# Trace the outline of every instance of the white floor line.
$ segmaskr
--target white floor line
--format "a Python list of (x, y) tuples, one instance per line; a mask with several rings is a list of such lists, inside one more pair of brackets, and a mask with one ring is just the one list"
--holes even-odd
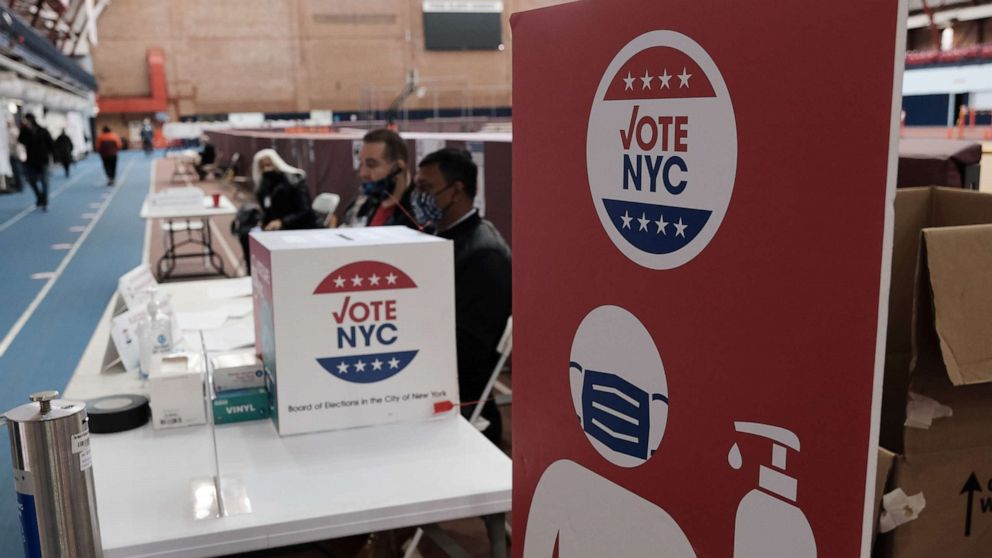
[(51, 247), (52, 250), (69, 250), (73, 247), (71, 243), (58, 243), (56, 244), (52, 244)]
[[(151, 238), (151, 219), (146, 219), (145, 235), (144, 237), (142, 253), (142, 264), (149, 265), (150, 244)], [(154, 193), (156, 171), (158, 160), (155, 158), (150, 166), (149, 189), (149, 196)]]
[(68, 228), (69, 232), (79, 233), (84, 231), (86, 227), (76, 225), (78, 226), (73, 226)]
[[(0, 224), (0, 232), (7, 229), (28, 214), (36, 210), (35, 206), (29, 206), (2, 224)], [(54, 199), (66, 189), (71, 186), (77, 181), (85, 175), (77, 175), (65, 184), (58, 190), (51, 194), (49, 198)]]
[(48, 279), (52, 278), (56, 276), (56, 272), (39, 272), (31, 275), (31, 279)]
[(81, 218), (86, 219), (92, 219), (96, 217), (97, 213), (85, 213), (81, 215)]
[(238, 273), (240, 269), (240, 263), (234, 254), (226, 239), (224, 234), (218, 232), (212, 220), (208, 221), (208, 223), (211, 228), (211, 235), (218, 240), (224, 253), (227, 257), (228, 263), (232, 265), (234, 273)]
[[(68, 252), (59, 265), (28, 307), (11, 328), (0, 344), (0, 358), (4, 355), (16, 337), (47, 295), (80, 248), (85, 240), (108, 208), (119, 189), (115, 188), (114, 192), (108, 197), (96, 216), (88, 225), (73, 245), (72, 249)], [(122, 174), (120, 182), (124, 181), (134, 161), (128, 163)]]

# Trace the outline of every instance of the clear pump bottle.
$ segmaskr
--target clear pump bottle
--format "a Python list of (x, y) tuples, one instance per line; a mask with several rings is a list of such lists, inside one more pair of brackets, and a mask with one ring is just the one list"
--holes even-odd
[(147, 312), (146, 320), (141, 324), (140, 351), (140, 369), (142, 377), (147, 377), (151, 366), (152, 355), (171, 352), (174, 348), (173, 329), (173, 316), (167, 305), (162, 301), (155, 291), (151, 291), (146, 308)]

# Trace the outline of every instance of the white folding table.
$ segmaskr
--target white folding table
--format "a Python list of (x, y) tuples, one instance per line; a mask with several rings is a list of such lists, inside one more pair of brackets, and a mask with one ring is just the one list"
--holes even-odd
[(213, 449), (208, 426), (157, 432), (147, 425), (131, 432), (91, 436), (93, 463), (104, 556), (110, 558), (130, 556), (183, 557), (215, 556), (475, 516), (492, 516), (492, 523), (502, 525), (511, 500), (511, 461), (461, 417), (417, 423), (407, 423), (280, 438), (269, 421), (217, 426), (217, 444), (222, 480), (240, 482), (250, 503), (251, 513), (194, 519), (194, 484), (213, 475)]
[[(217, 216), (236, 214), (237, 209), (227, 196), (220, 195), (218, 206), (213, 205), (213, 196), (205, 196), (201, 206), (155, 206), (147, 200), (142, 205), (140, 216), (145, 219), (159, 219), (164, 221), (164, 231), (165, 251), (156, 264), (157, 277), (161, 280), (173, 275), (177, 260), (191, 258), (203, 258), (208, 267), (212, 267), (217, 274), (225, 275), (223, 258), (213, 248), (210, 219)], [(191, 244), (200, 248), (197, 252), (179, 253), (178, 248)], [(188, 237), (180, 243), (175, 242), (177, 231), (186, 231)], [(193, 233), (197, 230), (201, 231), (198, 236)]]
[[(489, 529), (495, 557), (505, 553), (504, 513), (511, 509), (511, 460), (459, 415), (441, 419), (285, 437), (280, 437), (269, 420), (210, 427), (196, 426), (170, 430), (153, 430), (150, 424), (130, 432), (91, 435), (97, 505), (105, 557), (199, 557), (250, 551), (401, 527), (408, 527), (461, 518), (483, 517)], [(110, 302), (67, 389), (65, 397), (86, 399), (116, 393), (143, 393), (144, 387), (137, 377), (123, 372), (100, 372), (109, 338), (109, 323), (115, 304)], [(222, 482), (242, 487), (252, 511), (195, 519), (194, 487), (219, 471)], [(162, 284), (177, 312), (216, 309), (232, 300), (212, 299), (208, 294), (213, 287), (238, 284), (236, 279)], [(244, 509), (244, 502), (229, 502), (229, 508)]]

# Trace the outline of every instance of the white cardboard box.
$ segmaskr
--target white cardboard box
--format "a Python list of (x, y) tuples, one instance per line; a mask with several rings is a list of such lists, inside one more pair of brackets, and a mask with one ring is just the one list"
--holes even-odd
[(260, 387), (265, 386), (265, 380), (262, 371), (262, 367), (256, 356), (254, 349), (239, 350), (224, 352), (210, 357), (214, 390), (218, 393), (228, 391)]
[(155, 429), (171, 428), (202, 424), (206, 424), (206, 416), (203, 381), (204, 361), (197, 353), (178, 353), (169, 355), (154, 355), (147, 384), (152, 415), (152, 424)]
[[(455, 415), (459, 401), (455, 341), (453, 243), (403, 227), (377, 227), (364, 229), (255, 232), (250, 237), (257, 350), (269, 375), (274, 420), (282, 435)], [(436, 412), (436, 404), (449, 411)]]

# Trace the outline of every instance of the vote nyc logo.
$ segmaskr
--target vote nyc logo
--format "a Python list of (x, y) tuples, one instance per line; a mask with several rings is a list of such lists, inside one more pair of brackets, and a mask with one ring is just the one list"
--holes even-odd
[(621, 252), (639, 265), (652, 269), (671, 269), (683, 265), (702, 252), (715, 235), (727, 211), (735, 181), (738, 149), (735, 117), (729, 93), (716, 64), (699, 44), (682, 34), (671, 31), (653, 31), (635, 38), (616, 55), (601, 80), (591, 111), (587, 135), (587, 171), (592, 199), (604, 229)]
[(335, 295), (332, 311), (334, 356), (317, 358), (317, 362), (329, 373), (342, 380), (354, 383), (374, 383), (393, 377), (405, 369), (417, 355), (418, 350), (403, 349), (401, 325), (401, 308), (394, 291), (414, 288), (418, 287), (406, 273), (387, 263), (372, 261), (360, 261), (343, 266), (327, 275), (314, 291), (314, 295)]
[(669, 399), (666, 375), (659, 352), (649, 332), (631, 312), (616, 306), (602, 306), (593, 310), (583, 319), (574, 336), (570, 354), (569, 378), (572, 401), (580, 426), (595, 449), (611, 463), (624, 467), (635, 467), (644, 463), (654, 455), (660, 444), (667, 426)]

